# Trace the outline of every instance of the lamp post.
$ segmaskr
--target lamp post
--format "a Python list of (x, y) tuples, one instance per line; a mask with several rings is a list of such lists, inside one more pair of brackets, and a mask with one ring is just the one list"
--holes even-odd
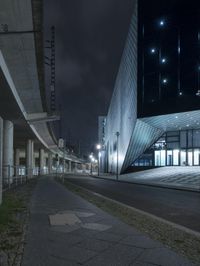
[(94, 159), (93, 156), (92, 152), (89, 156), (91, 164), (90, 173), (92, 176), (92, 163)]
[(89, 156), (91, 163), (91, 167), (90, 172), (92, 176), (93, 173), (93, 162), (96, 163), (97, 163), (97, 161), (94, 157), (92, 152)]
[(119, 136), (120, 134), (117, 130), (116, 134), (117, 140), (116, 144), (117, 154), (117, 159), (116, 174), (116, 179), (117, 181), (119, 176), (118, 169), (118, 165), (119, 157), (118, 159), (119, 155), (119, 146), (118, 148), (119, 144)]
[(98, 177), (100, 174), (100, 155), (101, 145), (99, 144), (98, 143), (96, 147), (98, 151)]

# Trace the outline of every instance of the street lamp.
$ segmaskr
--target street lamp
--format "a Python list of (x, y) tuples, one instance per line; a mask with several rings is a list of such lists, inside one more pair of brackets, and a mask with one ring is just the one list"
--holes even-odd
[(98, 177), (100, 173), (100, 155), (101, 145), (99, 144), (98, 143), (96, 147), (98, 151)]
[(119, 157), (118, 159), (119, 155), (119, 146), (118, 148), (119, 144), (119, 136), (120, 134), (117, 130), (116, 134), (117, 140), (116, 144), (117, 154), (117, 160), (116, 175), (116, 180), (118, 180), (119, 173), (118, 172), (118, 165)]

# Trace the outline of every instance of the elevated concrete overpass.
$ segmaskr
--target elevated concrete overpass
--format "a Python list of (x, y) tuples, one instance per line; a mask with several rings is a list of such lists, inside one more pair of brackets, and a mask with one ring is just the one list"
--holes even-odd
[(64, 168), (71, 170), (71, 163), (78, 164), (84, 163), (78, 157), (64, 154), (58, 147), (56, 140), (50, 126), (49, 121), (57, 119), (56, 115), (48, 113), (45, 97), (43, 47), (42, 0), (23, 0), (19, 1), (7, 0), (1, 0), (0, 22), (1, 26), (0, 31), (0, 125), (0, 192), (2, 189), (2, 176), (10, 180), (16, 172), (15, 168), (22, 164), (26, 167), (26, 171), (29, 177), (33, 176), (33, 168), (37, 165), (41, 172), (46, 167), (50, 173), (52, 171), (53, 159), (53, 155), (58, 154), (58, 157), (62, 157)]

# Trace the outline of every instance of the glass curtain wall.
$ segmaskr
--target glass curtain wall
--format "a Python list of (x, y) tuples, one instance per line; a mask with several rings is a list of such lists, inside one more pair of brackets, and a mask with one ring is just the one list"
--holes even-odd
[(153, 147), (154, 151), (154, 162), (155, 166), (196, 166), (200, 165), (200, 129), (196, 129), (194, 130), (190, 129), (190, 130), (172, 132), (168, 132), (156, 143), (155, 143)]

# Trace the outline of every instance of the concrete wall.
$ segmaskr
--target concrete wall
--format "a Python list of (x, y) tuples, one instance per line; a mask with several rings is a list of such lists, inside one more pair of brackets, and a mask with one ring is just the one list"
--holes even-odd
[(120, 132), (118, 149), (119, 153), (119, 172), (121, 172), (122, 165), (128, 148), (132, 133), (134, 129), (136, 123), (137, 115), (137, 0), (135, 0), (134, 10), (128, 35), (119, 70), (117, 77), (113, 94), (106, 121), (106, 132), (105, 136), (106, 154), (104, 158), (104, 162), (107, 161), (108, 168), (108, 172), (116, 172), (117, 158), (117, 141), (116, 132)]

